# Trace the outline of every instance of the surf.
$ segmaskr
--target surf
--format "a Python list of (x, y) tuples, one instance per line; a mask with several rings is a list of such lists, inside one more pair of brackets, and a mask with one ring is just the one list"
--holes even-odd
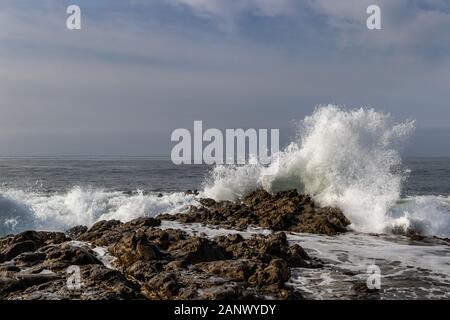
[(402, 163), (399, 149), (414, 129), (415, 123), (411, 120), (396, 122), (390, 114), (383, 113), (370, 108), (345, 109), (334, 105), (318, 106), (313, 113), (298, 123), (297, 135), (291, 143), (277, 155), (277, 161), (268, 166), (255, 165), (233, 166), (216, 166), (205, 183), (204, 196), (220, 200), (234, 200), (251, 191), (261, 188), (271, 192), (297, 188), (298, 192), (310, 194), (320, 205), (339, 207), (352, 222), (352, 228), (358, 231), (380, 233), (384, 232), (393, 225), (407, 224), (401, 216), (396, 218), (389, 216), (389, 209), (400, 200), (402, 183), (408, 174), (400, 168)]

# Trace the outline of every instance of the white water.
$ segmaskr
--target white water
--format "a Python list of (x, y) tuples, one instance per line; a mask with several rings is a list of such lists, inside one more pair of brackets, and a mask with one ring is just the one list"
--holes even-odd
[(50, 195), (46, 194), (16, 190), (0, 190), (0, 234), (15, 233), (28, 229), (49, 230), (63, 230), (78, 225), (85, 225), (90, 226), (97, 221), (115, 219), (125, 222), (143, 216), (151, 217), (161, 213), (182, 212), (194, 201), (194, 196), (186, 196), (182, 193), (174, 193), (166, 194), (159, 198), (157, 194), (145, 194), (139, 191), (131, 195), (120, 192), (111, 192), (95, 189), (75, 187), (66, 193)]
[[(263, 188), (269, 191), (276, 191), (294, 188), (312, 195), (321, 205), (340, 207), (351, 221), (354, 229), (359, 231), (381, 233), (393, 226), (409, 227), (413, 225), (411, 218), (429, 219), (427, 211), (410, 215), (411, 210), (402, 212), (396, 211), (394, 216), (391, 211), (400, 199), (401, 188), (405, 173), (400, 171), (401, 159), (397, 149), (414, 128), (414, 121), (396, 123), (389, 114), (384, 114), (371, 109), (344, 110), (336, 106), (330, 105), (317, 108), (311, 116), (305, 118), (299, 125), (299, 137), (279, 154), (271, 166), (267, 167), (255, 165), (239, 166), (219, 166), (215, 168), (211, 178), (205, 185), (204, 195), (218, 200), (232, 200), (258, 188)], [(425, 231), (429, 233), (450, 234), (448, 209), (440, 218), (446, 221), (443, 225), (428, 224)]]
[[(351, 298), (352, 292), (352, 285), (358, 282), (366, 282), (369, 276), (367, 268), (374, 264), (380, 267), (381, 275), (381, 284), (380, 299), (450, 299), (450, 246), (440, 241), (422, 242), (412, 242), (407, 237), (388, 235), (373, 236), (369, 234), (349, 232), (335, 236), (327, 236), (310, 234), (288, 233), (287, 237), (290, 244), (299, 244), (312, 256), (322, 259), (325, 263), (324, 268), (312, 269), (297, 268), (292, 269), (292, 276), (288, 284), (293, 286), (301, 291), (305, 297), (316, 299), (342, 299)], [(220, 235), (241, 234), (245, 239), (257, 234), (271, 234), (270, 230), (256, 229), (250, 229), (243, 231), (239, 231), (220, 228), (211, 228), (197, 224), (183, 224), (165, 221), (161, 227), (180, 229), (193, 234), (201, 234), (212, 238)]]

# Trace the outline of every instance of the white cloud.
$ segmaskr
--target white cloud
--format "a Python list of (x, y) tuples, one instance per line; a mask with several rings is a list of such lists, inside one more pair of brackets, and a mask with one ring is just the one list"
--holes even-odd
[(189, 8), (197, 15), (203, 17), (216, 21), (221, 28), (228, 30), (235, 30), (238, 19), (243, 15), (248, 14), (258, 16), (270, 17), (283, 16), (289, 16), (295, 14), (295, 0), (168, 0), (168, 3)]

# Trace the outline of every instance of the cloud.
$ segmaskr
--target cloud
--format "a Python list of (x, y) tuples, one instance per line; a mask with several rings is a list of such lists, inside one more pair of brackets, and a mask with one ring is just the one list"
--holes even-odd
[[(404, 0), (376, 0), (348, 0), (344, 1), (326, 0), (308, 0), (309, 7), (318, 15), (326, 17), (326, 23), (336, 35), (337, 42), (340, 47), (357, 48), (369, 50), (384, 51), (400, 50), (409, 54), (422, 54), (450, 51), (450, 43), (445, 40), (450, 29), (450, 3), (445, 0), (424, 0), (420, 1)], [(382, 30), (372, 32), (366, 29), (365, 22), (367, 18), (366, 9), (370, 4), (376, 4), (380, 6), (382, 15)]]
[[(338, 49), (352, 49), (386, 51), (398, 50), (407, 51), (412, 50), (409, 54), (432, 52), (449, 52), (450, 44), (447, 40), (447, 34), (450, 27), (450, 2), (443, 0), (376, 0), (348, 0), (344, 1), (328, 0), (308, 0), (304, 1), (284, 0), (241, 0), (237, 1), (223, 0), (160, 0), (169, 5), (190, 10), (193, 14), (202, 19), (206, 19), (216, 25), (222, 31), (236, 33), (245, 28), (246, 24), (253, 17), (271, 18), (276, 17), (290, 19), (289, 23), (300, 33), (323, 37), (327, 41), (333, 41)], [(373, 4), (380, 5), (382, 12), (382, 30), (373, 32), (366, 29), (367, 7)], [(305, 12), (315, 17), (305, 22), (301, 21), (305, 16)], [(314, 29), (320, 30), (321, 34), (314, 33)], [(298, 30), (295, 26), (301, 27), (305, 30)]]
[(269, 17), (290, 16), (295, 14), (295, 0), (241, 0), (237, 1), (223, 0), (170, 0), (167, 2), (176, 6), (188, 8), (200, 17), (209, 19), (216, 22), (220, 28), (226, 31), (234, 31), (237, 27), (238, 22), (240, 18), (246, 15), (265, 17)]
[(205, 14), (225, 17), (236, 16), (234, 17), (244, 14), (250, 14), (271, 17), (276, 16), (291, 15), (294, 8), (294, 0), (243, 0), (239, 1), (221, 0), (172, 0), (172, 2), (189, 7), (196, 12), (202, 15)]
[(156, 154), (164, 153), (169, 146), (170, 131), (175, 128), (191, 126), (193, 120), (202, 119), (209, 127), (287, 127), (292, 119), (301, 118), (312, 110), (315, 104), (332, 102), (353, 106), (371, 105), (393, 113), (402, 118), (418, 118), (418, 126), (447, 127), (450, 72), (447, 35), (448, 12), (439, 0), (412, 4), (406, 0), (380, 1), (384, 19), (382, 32), (369, 32), (365, 27), (365, 2), (313, 0), (305, 1), (210, 0), (98, 1), (91, 7), (92, 1), (82, 0), (83, 28), (81, 32), (70, 32), (65, 29), (65, 7), (61, 1), (47, 0), (28, 2), (29, 6), (19, 6), (17, 0), (2, 0), (0, 7), (0, 153), (30, 154), (30, 146), (43, 145), (42, 153), (133, 153), (130, 149)]

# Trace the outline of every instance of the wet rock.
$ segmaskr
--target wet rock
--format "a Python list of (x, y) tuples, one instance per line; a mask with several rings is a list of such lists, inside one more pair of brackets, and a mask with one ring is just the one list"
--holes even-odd
[(249, 283), (259, 287), (264, 287), (274, 285), (278, 288), (282, 288), (285, 282), (289, 280), (290, 276), (290, 272), (286, 262), (281, 259), (273, 259), (270, 263), (265, 269), (260, 269), (249, 279)]
[(33, 241), (29, 240), (28, 240), (16, 243), (13, 244), (4, 251), (2, 253), (3, 259), (6, 261), (11, 260), (20, 254), (26, 252), (31, 252), (35, 250), (36, 250), (36, 245)]
[(341, 210), (334, 208), (317, 206), (308, 195), (300, 195), (294, 190), (279, 192), (273, 195), (263, 190), (259, 190), (249, 194), (237, 202), (223, 201), (216, 201), (212, 199), (199, 199), (199, 207), (192, 206), (187, 213), (171, 215), (164, 214), (156, 217), (161, 220), (176, 220), (183, 223), (198, 223), (243, 229), (254, 226), (276, 231), (286, 231), (332, 235), (346, 231), (350, 222), (343, 214)]
[(375, 288), (372, 289), (368, 287), (366, 283), (360, 282), (362, 283), (356, 283), (352, 285), (351, 289), (353, 293), (353, 297), (356, 299), (373, 300), (380, 299), (380, 290)]
[(199, 262), (220, 260), (224, 260), (230, 256), (222, 247), (218, 246), (213, 242), (205, 238), (190, 237), (190, 238), (180, 241), (174, 245), (170, 247), (170, 253), (185, 262), (189, 264), (194, 264)]
[(44, 265), (45, 266), (53, 270), (58, 269), (63, 269), (69, 266), (74, 265), (82, 266), (80, 265), (99, 264), (103, 264), (96, 257), (93, 251), (79, 246), (74, 246), (69, 243), (64, 243), (64, 244), (47, 249)]
[(26, 252), (32, 252), (38, 249), (47, 245), (61, 243), (69, 240), (63, 233), (57, 232), (45, 232), (27, 231), (16, 235), (8, 236), (4, 238), (0, 239), (0, 262), (12, 260), (19, 255)]
[(76, 239), (82, 234), (84, 233), (89, 229), (85, 226), (76, 226), (66, 231), (66, 235), (72, 239)]
[(118, 243), (114, 244), (109, 247), (109, 251), (117, 258), (118, 258), (121, 264), (126, 267), (130, 266), (137, 261), (146, 261), (162, 259), (166, 258), (166, 254), (160, 251), (158, 247), (149, 241), (149, 240), (145, 233), (141, 232), (138, 232), (133, 234), (129, 234), (122, 238)]
[(193, 190), (195, 191), (189, 190), (185, 191), (184, 194), (187, 195), (198, 195), (199, 193), (197, 189)]
[[(114, 221), (97, 223), (89, 229), (78, 227), (67, 233), (79, 241), (73, 241), (64, 235), (30, 233), (25, 235), (8, 237), (1, 240), (3, 253), (14, 252), (14, 258), (0, 263), (0, 298), (11, 299), (209, 299), (240, 299), (271, 298), (280, 299), (301, 298), (300, 294), (284, 284), (289, 280), (291, 267), (317, 267), (316, 259), (312, 258), (298, 245), (290, 246), (285, 233), (281, 232), (265, 236), (255, 235), (248, 239), (236, 234), (209, 239), (201, 236), (194, 236), (180, 230), (158, 228), (159, 220), (151, 218), (141, 218), (125, 223)], [(79, 266), (81, 274), (81, 289), (73, 291), (67, 285), (67, 271), (69, 266)], [(114, 259), (108, 264), (104, 265), (96, 252), (90, 248), (102, 245)]]

